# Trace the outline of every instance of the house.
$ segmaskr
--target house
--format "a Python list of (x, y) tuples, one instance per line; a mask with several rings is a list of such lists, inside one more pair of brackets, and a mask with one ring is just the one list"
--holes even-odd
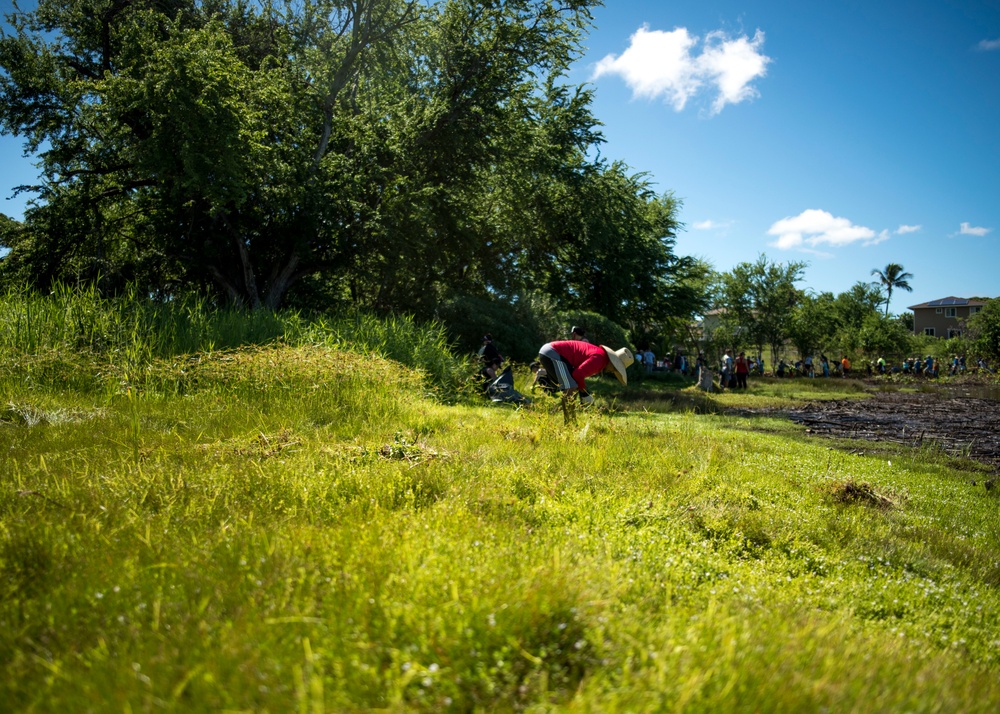
[(908, 307), (913, 313), (914, 334), (948, 338), (961, 336), (964, 328), (964, 320), (970, 316), (980, 311), (986, 303), (982, 300), (971, 298), (948, 297)]
[(716, 329), (722, 325), (725, 308), (715, 308), (704, 313), (703, 319), (695, 324), (694, 328), (694, 332), (699, 342), (704, 343), (712, 338)]

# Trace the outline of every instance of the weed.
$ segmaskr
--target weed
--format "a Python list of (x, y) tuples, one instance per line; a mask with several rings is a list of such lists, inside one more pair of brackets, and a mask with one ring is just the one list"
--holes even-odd
[(830, 488), (830, 493), (834, 501), (844, 504), (857, 504), (871, 506), (881, 510), (888, 510), (895, 506), (893, 499), (876, 491), (870, 483), (864, 482), (856, 482), (849, 479), (833, 484)]

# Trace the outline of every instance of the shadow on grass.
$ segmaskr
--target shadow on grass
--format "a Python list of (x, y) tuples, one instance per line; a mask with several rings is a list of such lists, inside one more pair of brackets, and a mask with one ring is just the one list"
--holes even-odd
[(670, 390), (640, 388), (623, 391), (615, 396), (616, 403), (621, 409), (629, 411), (646, 411), (662, 413), (671, 413), (680, 412), (700, 414), (724, 414), (730, 410), (714, 401), (707, 393), (680, 388)]

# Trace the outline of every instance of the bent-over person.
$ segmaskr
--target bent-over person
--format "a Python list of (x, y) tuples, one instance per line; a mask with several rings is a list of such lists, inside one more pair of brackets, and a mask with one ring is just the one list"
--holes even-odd
[(627, 384), (627, 367), (635, 361), (629, 348), (614, 350), (608, 347), (575, 340), (549, 342), (540, 348), (538, 358), (548, 377), (563, 394), (566, 399), (579, 392), (581, 404), (591, 404), (594, 398), (587, 392), (585, 378), (604, 372), (611, 372), (623, 385)]

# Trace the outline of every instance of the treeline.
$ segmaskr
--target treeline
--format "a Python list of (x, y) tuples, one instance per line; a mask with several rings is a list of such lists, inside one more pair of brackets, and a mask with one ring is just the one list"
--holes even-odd
[(39, 0), (36, 9), (9, 14), (10, 31), (0, 41), (0, 132), (20, 135), (42, 164), (37, 198), (22, 221), (0, 220), (0, 243), (10, 250), (0, 263), (0, 285), (47, 288), (55, 282), (94, 284), (106, 295), (134, 287), (161, 300), (194, 290), (225, 306), (331, 310), (350, 305), (379, 314), (407, 314), (423, 320), (475, 313), (484, 302), (516, 316), (526, 301), (547, 301), (556, 312), (587, 310), (630, 330), (636, 340), (683, 325), (706, 308), (708, 265), (674, 253), (679, 201), (670, 193), (657, 194), (645, 177), (601, 156), (599, 123), (591, 112), (591, 90), (566, 83), (567, 68), (579, 55), (597, 0), (314, 0), (250, 3), (240, 0)]
[(963, 322), (963, 336), (947, 340), (913, 334), (913, 313), (890, 315), (889, 304), (893, 289), (911, 290), (907, 279), (914, 277), (892, 262), (883, 270), (872, 270), (880, 282), (858, 281), (847, 290), (837, 294), (798, 288), (807, 264), (801, 262), (775, 263), (762, 254), (755, 262), (742, 262), (728, 272), (716, 275), (712, 282), (712, 303), (715, 307), (704, 322), (704, 345), (712, 358), (728, 348), (743, 349), (761, 356), (769, 354), (772, 368), (781, 356), (806, 356), (824, 353), (835, 359), (845, 354), (853, 359), (901, 358), (929, 354), (942, 358), (956, 353), (989, 360), (995, 364), (1000, 358), (1000, 299), (988, 300), (983, 310)]

